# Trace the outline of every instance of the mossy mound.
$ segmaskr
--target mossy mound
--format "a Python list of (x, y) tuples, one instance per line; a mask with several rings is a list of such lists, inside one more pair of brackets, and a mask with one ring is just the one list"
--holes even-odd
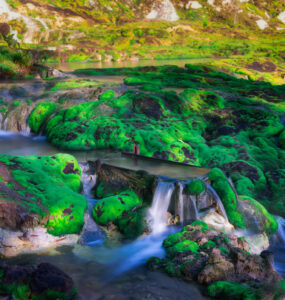
[[(36, 214), (38, 223), (47, 227), (49, 233), (56, 235), (79, 233), (84, 223), (83, 219), (87, 203), (86, 198), (79, 194), (81, 187), (81, 170), (75, 158), (66, 154), (59, 154), (52, 156), (34, 156), (20, 157), (8, 155), (0, 155), (0, 197), (2, 202), (6, 202), (10, 205), (15, 205), (21, 207), (20, 211), (25, 211), (27, 215), (32, 214)], [(2, 222), (4, 227), (10, 226), (8, 220)], [(14, 218), (16, 216), (9, 216)]]
[(142, 204), (142, 202), (133, 190), (129, 190), (119, 193), (121, 194), (111, 196), (100, 200), (98, 202), (93, 209), (93, 217), (96, 222), (97, 223), (104, 226), (110, 223), (118, 224), (119, 220), (123, 217), (124, 214), (138, 206)]
[(211, 180), (213, 188), (214, 188), (220, 197), (222, 201), (226, 211), (229, 221), (234, 225), (240, 228), (245, 228), (245, 221), (242, 214), (238, 211), (237, 201), (236, 196), (223, 171), (217, 168), (215, 168), (210, 171), (209, 176), (209, 180)]
[(34, 110), (32, 112), (29, 117), (28, 123), (30, 127), (33, 132), (38, 133), (40, 129), (43, 125), (46, 120), (54, 113), (58, 105), (56, 103), (52, 102), (43, 102), (39, 104), (38, 104)]
[(195, 180), (191, 181), (187, 186), (187, 189), (191, 196), (192, 195), (198, 195), (202, 193), (205, 189), (205, 183), (203, 181), (199, 180)]
[[(259, 298), (249, 298), (256, 295), (255, 290), (258, 295), (263, 295), (263, 291), (267, 295), (273, 292), (267, 287), (274, 286), (274, 295), (279, 296), (284, 293), (282, 280), (279, 284), (281, 278), (273, 268), (267, 266), (270, 263), (266, 254), (262, 255), (253, 255), (249, 253), (249, 246), (245, 240), (236, 236), (217, 232), (208, 228), (207, 224), (198, 221), (184, 227), (182, 231), (169, 236), (164, 240), (163, 245), (166, 251), (166, 258), (162, 259), (155, 257), (151, 257), (147, 262), (147, 267), (153, 270), (161, 269), (171, 276), (176, 276), (188, 281), (196, 281), (200, 284), (208, 285), (208, 292), (211, 297), (216, 297), (219, 299), (261, 299)], [(225, 281), (232, 279), (230, 283)], [(245, 280), (249, 283), (244, 284)]]

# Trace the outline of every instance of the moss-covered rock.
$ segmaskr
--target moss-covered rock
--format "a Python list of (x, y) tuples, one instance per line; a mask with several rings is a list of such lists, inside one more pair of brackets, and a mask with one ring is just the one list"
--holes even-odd
[[(248, 252), (249, 248), (245, 240), (234, 235), (227, 235), (207, 228), (207, 225), (200, 221), (185, 226), (182, 231), (169, 236), (164, 240), (163, 245), (167, 254), (165, 259), (161, 259), (153, 257), (148, 260), (147, 266), (153, 270), (161, 269), (171, 276), (175, 276), (180, 277), (188, 281), (198, 281), (198, 283), (208, 285), (208, 290), (209, 296), (221, 299), (228, 299), (229, 297), (235, 299), (259, 299), (265, 293), (267, 297), (273, 290), (273, 296), (279, 296), (284, 294), (283, 283), (277, 283), (282, 279), (274, 269), (271, 259), (264, 253), (261, 255), (253, 255)], [(271, 291), (269, 286), (273, 286)], [(233, 282), (226, 282), (230, 280)]]
[(106, 225), (109, 223), (116, 223), (122, 218), (123, 214), (131, 210), (140, 205), (143, 202), (139, 198), (134, 191), (130, 190), (128, 191), (124, 191), (117, 195), (115, 195), (99, 200), (94, 207), (93, 212), (93, 217), (96, 222), (101, 225)]
[(43, 102), (39, 104), (38, 104), (34, 110), (32, 112), (29, 117), (28, 123), (30, 127), (33, 132), (38, 133), (40, 129), (49, 117), (54, 113), (58, 106), (56, 103), (52, 102)]
[[(1, 179), (0, 184), (0, 198), (2, 203), (6, 203), (10, 207), (15, 205), (19, 207), (18, 211), (21, 215), (6, 216), (1, 222), (2, 227), (14, 230), (27, 226), (29, 227), (34, 226), (34, 222), (29, 221), (28, 216), (25, 222), (22, 218), (26, 215), (36, 215), (36, 223), (41, 224), (47, 227), (49, 233), (56, 235), (79, 233), (84, 223), (83, 219), (85, 210), (87, 207), (87, 202), (85, 198), (79, 194), (81, 187), (81, 170), (75, 158), (66, 154), (56, 154), (58, 155), (44, 157), (38, 156), (34, 156), (20, 157), (8, 155), (0, 155), (0, 175)], [(11, 224), (9, 218), (18, 220), (15, 224)]]

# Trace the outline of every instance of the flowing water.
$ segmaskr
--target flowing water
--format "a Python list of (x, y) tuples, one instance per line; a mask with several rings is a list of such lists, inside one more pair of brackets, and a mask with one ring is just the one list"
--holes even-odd
[(160, 180), (154, 194), (152, 205), (149, 209), (149, 216), (152, 232), (152, 233), (157, 234), (158, 234), (165, 231), (167, 226), (167, 213), (169, 206), (172, 194), (174, 190), (174, 183), (170, 182), (166, 182), (162, 180)]
[(278, 222), (278, 229), (277, 233), (273, 236), (271, 243), (271, 249), (274, 253), (275, 267), (276, 269), (283, 277), (285, 280), (285, 219), (281, 217), (277, 216), (276, 217), (276, 218)]

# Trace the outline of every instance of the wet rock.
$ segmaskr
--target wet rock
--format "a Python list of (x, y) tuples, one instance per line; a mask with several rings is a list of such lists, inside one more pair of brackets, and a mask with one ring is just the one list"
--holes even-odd
[(233, 225), (228, 222), (225, 218), (216, 212), (211, 212), (202, 218), (201, 220), (208, 224), (210, 227), (216, 230), (224, 232), (230, 232), (234, 229)]
[(14, 98), (24, 98), (29, 96), (29, 92), (23, 87), (19, 86), (15, 86), (11, 87), (9, 91), (10, 95)]
[(32, 253), (36, 251), (50, 250), (60, 246), (67, 245), (73, 245), (77, 243), (78, 239), (78, 235), (73, 234), (60, 236), (60, 237), (53, 236), (47, 232), (46, 228), (38, 227), (37, 227), (23, 231), (13, 231), (2, 229), (0, 227), (0, 254), (6, 257), (10, 257), (18, 255), (24, 253)]
[(4, 283), (0, 288), (0, 293), (3, 295), (7, 295), (12, 294), (16, 291), (18, 287), (25, 285), (26, 291), (27, 296), (33, 297), (42, 297), (45, 299), (48, 295), (53, 297), (57, 299), (72, 299), (76, 294), (76, 290), (72, 279), (66, 274), (62, 271), (56, 267), (48, 263), (42, 263), (37, 266), (26, 266), (12, 265), (0, 264), (0, 269), (3, 273), (1, 280), (2, 283)]

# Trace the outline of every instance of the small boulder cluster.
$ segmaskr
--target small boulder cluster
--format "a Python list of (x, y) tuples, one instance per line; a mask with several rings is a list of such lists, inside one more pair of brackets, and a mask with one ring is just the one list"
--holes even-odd
[[(274, 293), (274, 297), (285, 296), (284, 282), (275, 270), (273, 266), (273, 258), (272, 253), (268, 251), (264, 251), (259, 255), (252, 255), (248, 244), (243, 237), (238, 237), (235, 235), (228, 235), (221, 233), (209, 228), (207, 224), (201, 221), (196, 221), (190, 225), (185, 226), (182, 231), (171, 235), (163, 241), (163, 245), (167, 254), (165, 259), (153, 257), (148, 260), (147, 265), (152, 270), (162, 269), (172, 276), (182, 277), (186, 281), (196, 281), (200, 284), (207, 285), (209, 294), (214, 297), (226, 297), (233, 296), (233, 299), (246, 299), (238, 293), (241, 289), (244, 293), (244, 288), (238, 289), (234, 296), (232, 295), (233, 287), (232, 285), (246, 287), (247, 291), (257, 295), (264, 295), (260, 298), (245, 298), (248, 299), (261, 299), (270, 292)], [(272, 287), (269, 292), (267, 290), (268, 285)]]

